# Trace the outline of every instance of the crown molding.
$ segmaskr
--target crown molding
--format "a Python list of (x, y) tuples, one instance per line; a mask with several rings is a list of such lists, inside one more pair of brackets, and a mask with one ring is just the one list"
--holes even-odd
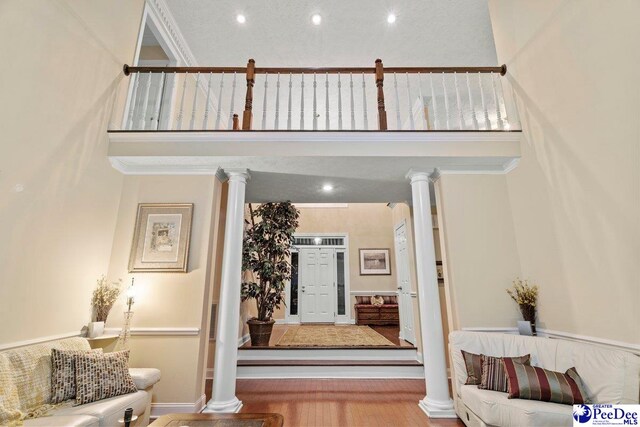
[(196, 66), (197, 62), (193, 53), (188, 45), (175, 20), (165, 0), (145, 0), (152, 13), (158, 20), (157, 24), (161, 25), (160, 31), (162, 31), (167, 35), (168, 35), (181, 56), (180, 60), (184, 66)]

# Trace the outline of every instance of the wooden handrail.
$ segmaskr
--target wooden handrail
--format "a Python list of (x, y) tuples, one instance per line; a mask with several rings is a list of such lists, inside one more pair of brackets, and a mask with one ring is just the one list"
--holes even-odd
[[(376, 74), (376, 67), (327, 67), (323, 68), (303, 67), (254, 67), (253, 74), (275, 74), (279, 73), (284, 74), (311, 74), (315, 73), (320, 74), (346, 74), (350, 73), (359, 74)], [(247, 67), (144, 67), (124, 65), (123, 70), (125, 75), (130, 75), (132, 73), (203, 73), (246, 73)], [(507, 71), (507, 65), (487, 67), (389, 67), (385, 68), (385, 73), (498, 73), (501, 75), (505, 75)]]

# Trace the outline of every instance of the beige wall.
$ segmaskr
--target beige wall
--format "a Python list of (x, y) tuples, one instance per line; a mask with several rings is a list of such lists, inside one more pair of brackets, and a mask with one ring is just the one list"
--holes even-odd
[(444, 175), (435, 184), (442, 245), (442, 257), (445, 268), (445, 292), (449, 292), (448, 305), (449, 321), (453, 330), (465, 327), (512, 327), (518, 319), (517, 307), (504, 291), (520, 273), (520, 265), (505, 175)]
[(638, 51), (640, 4), (637, 0), (602, 1), (597, 0), (537, 1), (490, 0), (490, 9), (499, 62), (509, 65), (509, 78), (513, 81), (525, 130), (521, 164), (506, 179), (523, 276), (540, 284), (539, 325), (549, 329), (640, 344), (640, 312), (637, 308), (640, 297), (640, 185), (640, 82), (636, 71), (640, 68), (640, 55)]
[[(163, 373), (163, 378), (154, 390), (154, 402), (195, 402), (202, 395), (202, 384), (206, 363), (205, 350), (209, 341), (207, 328), (208, 304), (218, 292), (210, 287), (216, 276), (216, 258), (219, 236), (216, 229), (220, 222), (219, 212), (221, 184), (214, 176), (126, 176), (122, 193), (109, 270), (109, 278), (123, 278), (127, 283), (134, 276), (137, 295), (132, 326), (136, 328), (200, 328), (199, 336), (132, 336), (131, 361), (133, 366), (159, 368)], [(138, 203), (193, 203), (194, 207), (188, 269), (188, 273), (128, 273), (127, 269)], [(107, 323), (107, 327), (121, 327), (124, 300), (120, 299), (114, 307)]]
[[(2, 62), (0, 69), (0, 127), (3, 133), (0, 143), (0, 230), (4, 240), (0, 246), (0, 325), (0, 344), (79, 331), (90, 319), (90, 295), (98, 277), (107, 272), (123, 179), (108, 163), (106, 130), (115, 83), (122, 78), (122, 64), (132, 61), (143, 8), (143, 0), (127, 0), (106, 2), (66, 1), (2, 1), (0, 8), (0, 55)], [(17, 184), (24, 186), (24, 192), (13, 191)]]
[[(347, 208), (300, 208), (300, 213), (298, 233), (347, 233), (349, 241), (349, 277), (351, 291), (396, 291), (397, 287), (395, 272), (395, 262), (392, 217), (392, 211), (386, 204), (374, 203), (350, 203)], [(359, 248), (390, 248), (391, 275), (377, 276), (360, 276), (359, 271)], [(351, 304), (352, 318), (354, 318), (353, 307), (356, 297), (351, 297)], [(279, 314), (279, 318), (284, 318), (282, 310)]]

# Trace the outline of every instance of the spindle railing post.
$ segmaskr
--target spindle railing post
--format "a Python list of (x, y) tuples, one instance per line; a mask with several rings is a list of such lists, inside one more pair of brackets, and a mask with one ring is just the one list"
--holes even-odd
[(253, 92), (253, 88), (255, 81), (255, 63), (254, 59), (249, 59), (246, 70), (246, 77), (247, 87), (245, 101), (245, 108), (243, 113), (242, 130), (251, 130), (252, 122), (252, 112)]
[(384, 78), (384, 71), (383, 64), (381, 59), (377, 59), (375, 62), (375, 74), (377, 90), (378, 117), (379, 119), (379, 130), (387, 130), (387, 117), (385, 107), (384, 92), (383, 88)]

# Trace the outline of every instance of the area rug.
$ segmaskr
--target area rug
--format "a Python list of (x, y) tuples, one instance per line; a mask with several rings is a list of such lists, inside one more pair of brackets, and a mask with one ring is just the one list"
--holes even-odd
[(342, 326), (328, 325), (303, 325), (289, 327), (283, 335), (278, 341), (276, 346), (293, 347), (343, 347), (366, 346), (395, 346), (392, 342), (368, 326), (360, 326), (346, 325)]

